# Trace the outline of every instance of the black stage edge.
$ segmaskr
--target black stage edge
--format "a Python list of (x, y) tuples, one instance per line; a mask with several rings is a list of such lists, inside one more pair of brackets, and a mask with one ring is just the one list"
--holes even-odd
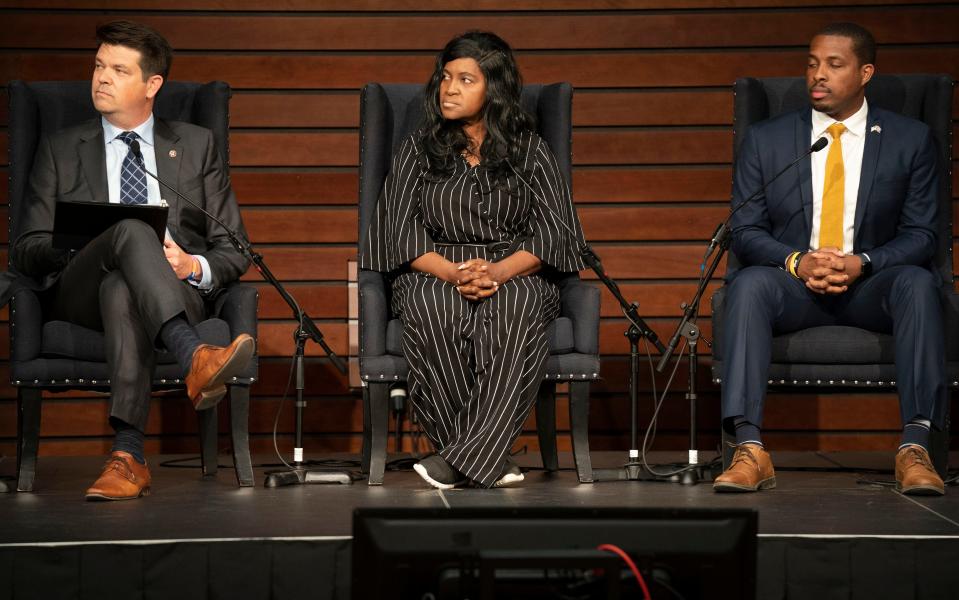
[[(36, 492), (0, 494), (0, 600), (98, 598), (202, 600), (225, 598), (350, 598), (352, 512), (357, 507), (419, 507), (431, 509), (545, 507), (750, 508), (759, 511), (757, 599), (816, 598), (958, 598), (959, 589), (959, 487), (951, 486), (944, 498), (904, 497), (888, 487), (857, 484), (862, 475), (851, 472), (795, 471), (794, 467), (821, 469), (839, 464), (860, 469), (891, 468), (893, 453), (775, 453), (778, 488), (758, 494), (718, 495), (708, 485), (682, 486), (650, 482), (578, 484), (569, 455), (560, 457), (565, 470), (552, 474), (531, 470), (520, 487), (501, 490), (431, 490), (412, 472), (387, 472), (383, 486), (305, 486), (281, 490), (235, 487), (231, 469), (222, 468), (216, 477), (201, 478), (199, 470), (153, 467), (154, 494), (133, 502), (86, 503), (82, 493), (99, 471), (101, 457), (40, 457)], [(596, 467), (611, 467), (620, 463), (620, 453), (593, 453)], [(676, 462), (681, 453), (652, 453), (654, 462)], [(517, 461), (525, 467), (540, 466), (536, 456), (520, 456)], [(7, 475), (13, 461), (0, 462), (0, 473)], [(866, 474), (867, 478), (889, 480), (892, 474)], [(709, 598), (726, 598), (719, 588)]]

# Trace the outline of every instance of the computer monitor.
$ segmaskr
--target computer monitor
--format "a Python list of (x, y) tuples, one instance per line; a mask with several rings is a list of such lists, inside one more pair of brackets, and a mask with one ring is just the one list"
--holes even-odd
[(528, 508), (419, 509), (415, 508), (357, 508), (353, 518), (352, 591), (353, 599), (382, 598), (442, 599), (447, 598), (539, 598), (554, 597), (641, 598), (640, 587), (624, 561), (611, 552), (596, 550), (602, 544), (611, 544), (624, 550), (637, 566), (653, 598), (722, 598), (751, 599), (755, 597), (757, 513), (752, 510), (625, 508)]

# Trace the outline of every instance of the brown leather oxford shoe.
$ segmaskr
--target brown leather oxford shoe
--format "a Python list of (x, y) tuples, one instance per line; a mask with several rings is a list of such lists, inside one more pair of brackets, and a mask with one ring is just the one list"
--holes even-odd
[(107, 460), (100, 476), (86, 492), (86, 500), (126, 500), (135, 499), (150, 493), (151, 476), (147, 465), (139, 463), (129, 453), (121, 451), (114, 451)]
[(207, 409), (216, 405), (226, 394), (225, 382), (245, 369), (254, 351), (255, 343), (252, 337), (247, 334), (239, 334), (228, 347), (221, 347), (204, 344), (198, 347), (194, 353), (189, 373), (186, 378), (188, 395), (197, 411)]
[(753, 492), (765, 489), (771, 489), (776, 487), (776, 481), (774, 469), (769, 453), (761, 446), (757, 444), (746, 443), (738, 445), (729, 468), (714, 480), (713, 490), (719, 492)]
[(895, 460), (896, 488), (904, 494), (915, 495), (945, 495), (944, 483), (934, 468), (927, 451), (919, 445), (904, 446), (897, 454)]

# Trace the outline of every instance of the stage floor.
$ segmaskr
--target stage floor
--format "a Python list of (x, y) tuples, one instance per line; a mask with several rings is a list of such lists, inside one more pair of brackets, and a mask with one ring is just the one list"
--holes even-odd
[[(271, 489), (263, 488), (264, 468), (257, 468), (257, 488), (237, 488), (228, 457), (222, 457), (218, 475), (202, 478), (199, 469), (158, 467), (161, 461), (176, 457), (152, 457), (153, 494), (141, 500), (124, 502), (84, 502), (83, 492), (98, 474), (101, 457), (40, 457), (35, 492), (0, 494), (0, 545), (136, 541), (141, 543), (196, 540), (285, 539), (332, 539), (350, 537), (352, 512), (355, 507), (427, 507), (431, 508), (552, 506), (561, 507), (664, 507), (687, 508), (742, 507), (758, 509), (760, 537), (854, 538), (858, 537), (959, 538), (959, 487), (950, 486), (945, 497), (906, 497), (887, 486), (857, 483), (862, 478), (891, 481), (893, 452), (883, 453), (775, 453), (778, 488), (755, 494), (715, 494), (709, 484), (685, 485), (651, 482), (605, 482), (578, 484), (569, 455), (561, 456), (562, 471), (550, 474), (536, 469), (527, 472), (524, 483), (509, 489), (459, 489), (443, 492), (429, 488), (413, 471), (387, 471), (383, 486), (368, 487), (363, 480), (350, 485), (313, 485)], [(891, 469), (888, 473), (796, 471), (798, 467), (824, 469), (840, 465), (858, 469)], [(620, 453), (594, 453), (594, 468), (616, 466), (622, 457)], [(522, 467), (540, 467), (538, 454), (516, 457)], [(681, 453), (652, 453), (651, 458), (658, 462), (680, 459)], [(8, 474), (13, 461), (0, 462), (0, 473)], [(275, 462), (275, 457), (261, 456), (259, 462)], [(954, 453), (950, 464), (959, 464), (959, 453)]]

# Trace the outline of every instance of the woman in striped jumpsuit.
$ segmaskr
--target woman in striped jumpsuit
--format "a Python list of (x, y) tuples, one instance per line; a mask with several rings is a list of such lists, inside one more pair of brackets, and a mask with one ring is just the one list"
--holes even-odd
[(508, 454), (531, 409), (544, 374), (548, 348), (545, 326), (559, 314), (559, 293), (549, 274), (582, 270), (578, 250), (583, 237), (565, 179), (545, 142), (531, 131), (531, 123), (520, 107), (521, 80), (510, 47), (493, 33), (470, 32), (452, 40), (440, 54), (425, 95), (425, 126), (405, 140), (394, 158), (359, 260), (363, 268), (392, 273), (392, 310), (404, 321), (403, 350), (410, 365), (409, 396), (420, 423), (439, 452), (418, 462), (414, 469), (431, 485), (443, 489), (470, 483), (484, 487), (508, 485), (523, 478)]

